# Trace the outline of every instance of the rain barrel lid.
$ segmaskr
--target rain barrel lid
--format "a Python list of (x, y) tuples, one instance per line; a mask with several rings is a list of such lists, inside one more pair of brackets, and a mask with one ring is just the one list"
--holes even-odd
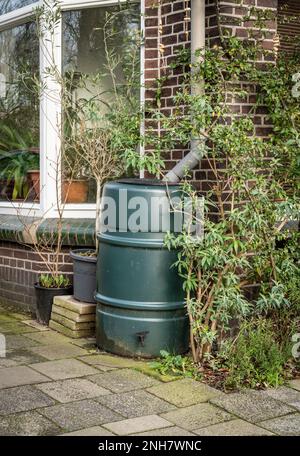
[(160, 186), (178, 186), (181, 184), (174, 182), (163, 181), (158, 179), (149, 179), (129, 178), (123, 178), (125, 179), (120, 179), (115, 181), (115, 182), (135, 185)]

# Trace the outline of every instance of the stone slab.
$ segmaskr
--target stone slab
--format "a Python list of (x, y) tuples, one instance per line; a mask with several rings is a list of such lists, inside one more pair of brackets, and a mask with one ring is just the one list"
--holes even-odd
[(133, 370), (127, 369), (122, 369), (103, 373), (89, 377), (90, 380), (105, 388), (106, 388), (116, 393), (123, 393), (149, 387), (157, 384), (158, 381), (150, 377), (144, 375), (139, 372)]
[(0, 389), (8, 388), (16, 386), (26, 385), (43, 382), (49, 381), (50, 379), (39, 373), (27, 366), (18, 366), (5, 368), (0, 369)]
[(45, 325), (43, 325), (39, 323), (35, 320), (23, 320), (22, 323), (28, 326), (38, 330), (39, 331), (49, 331), (49, 327)]
[(155, 397), (143, 390), (139, 390), (130, 392), (117, 394), (112, 394), (98, 398), (97, 401), (110, 408), (116, 412), (127, 418), (131, 418), (141, 416), (158, 414), (176, 409), (176, 407), (156, 397)]
[(20, 321), (15, 320), (12, 322), (2, 322), (0, 325), (0, 332), (3, 334), (19, 334), (32, 333), (37, 331), (37, 329), (29, 326), (20, 322)]
[[(38, 342), (28, 338), (27, 339), (28, 333), (25, 338), (25, 336), (21, 335), (7, 335), (6, 338), (6, 348), (7, 350), (20, 349), (26, 349), (35, 346), (39, 346)], [(30, 335), (33, 335), (33, 333), (30, 333)], [(34, 333), (38, 335), (40, 333)]]
[(62, 343), (62, 344), (70, 341), (71, 340), (67, 337), (55, 331), (51, 331), (44, 332), (40, 332), (28, 334), (27, 333), (25, 337), (33, 341), (37, 342), (36, 343), (35, 345), (57, 345)]
[(267, 430), (253, 424), (247, 422), (240, 419), (235, 419), (233, 420), (203, 428), (198, 430), (194, 430), (194, 433), (203, 436), (261, 436), (274, 435), (273, 433)]
[(100, 426), (96, 426), (88, 428), (79, 430), (80, 431), (75, 431), (67, 433), (61, 434), (61, 436), (109, 436), (113, 436), (114, 434), (105, 429)]
[(81, 302), (76, 300), (73, 296), (58, 296), (54, 298), (54, 305), (56, 305), (60, 307), (63, 307), (73, 312), (75, 312), (79, 314), (88, 314), (95, 313), (96, 311), (96, 304), (86, 303)]
[(3, 390), (0, 390), (0, 415), (6, 415), (14, 413), (32, 410), (36, 408), (49, 406), (54, 405), (55, 401), (41, 391), (32, 386), (22, 386), (20, 387), (16, 387)]
[(179, 407), (184, 407), (207, 401), (214, 397), (222, 395), (223, 393), (200, 382), (190, 379), (182, 379), (172, 383), (160, 384), (149, 389), (148, 390), (150, 393), (163, 399)]
[(78, 323), (83, 322), (91, 322), (91, 321), (95, 322), (96, 318), (96, 314), (95, 313), (89, 314), (79, 314), (75, 312), (69, 310), (63, 307), (60, 307), (56, 305), (53, 305), (52, 309), (52, 313), (60, 315), (70, 320)]
[(273, 418), (290, 413), (295, 411), (292, 407), (276, 400), (269, 396), (263, 391), (245, 391), (247, 392), (228, 394), (211, 400), (211, 403), (216, 404), (216, 405), (241, 418), (254, 423)]
[(76, 338), (80, 339), (84, 337), (89, 337), (94, 335), (95, 333), (95, 329), (74, 330), (72, 330), (52, 320), (51, 320), (49, 324), (50, 328), (70, 338), (76, 339)]
[(15, 367), (15, 366), (31, 364), (33, 363), (46, 361), (46, 359), (41, 356), (36, 354), (29, 350), (23, 349), (18, 349), (20, 350), (15, 350), (7, 351), (6, 356), (5, 358), (0, 358), (0, 368), (11, 367)]
[(74, 331), (93, 329), (95, 328), (95, 319), (94, 321), (82, 322), (77, 322), (70, 320), (67, 318), (61, 315), (60, 315), (53, 312), (51, 314), (51, 321), (58, 323), (63, 326)]
[(74, 378), (65, 380), (46, 383), (38, 385), (37, 388), (60, 403), (66, 403), (81, 400), (93, 398), (109, 394), (111, 397), (111, 392), (85, 379), (81, 378)]
[(59, 434), (63, 431), (52, 422), (35, 411), (14, 414), (4, 417), (0, 417), (0, 436), (51, 436)]
[(85, 349), (89, 351), (89, 353), (95, 353), (95, 355), (98, 351), (96, 344), (96, 339), (94, 334), (93, 336), (83, 337), (85, 338), (74, 339), (70, 340), (70, 343)]
[(118, 368), (137, 368), (146, 364), (142, 361), (139, 361), (134, 359), (119, 357), (106, 354), (94, 354), (82, 357), (81, 360), (91, 365), (96, 366), (102, 370), (107, 371), (112, 370)]
[(176, 426), (172, 426), (172, 427), (163, 428), (140, 433), (133, 434), (136, 436), (160, 436), (158, 437), (168, 436), (172, 437), (173, 436), (195, 436), (195, 434)]
[(83, 401), (74, 402), (66, 404), (62, 404), (44, 408), (39, 410), (40, 413), (53, 421), (61, 427), (69, 431), (73, 431), (95, 426), (120, 420), (121, 417), (109, 409), (98, 403), (92, 400), (81, 400)]
[(283, 386), (283, 387), (268, 389), (266, 390), (266, 394), (271, 397), (282, 402), (284, 402), (291, 405), (294, 403), (296, 403), (300, 402), (300, 392), (296, 391), (295, 389), (289, 388)]
[(161, 416), (172, 423), (189, 431), (191, 431), (212, 425), (231, 420), (232, 419), (232, 415), (208, 403), (201, 403), (199, 404), (190, 406), (166, 413), (162, 414)]
[(296, 390), (300, 391), (300, 379), (297, 379), (290, 381), (289, 384), (291, 387), (292, 388)]
[(54, 380), (61, 380), (71, 378), (81, 377), (95, 374), (99, 371), (75, 359), (65, 359), (63, 360), (51, 361), (30, 365), (30, 367)]
[(260, 426), (262, 426), (268, 430), (276, 434), (283, 436), (300, 436), (300, 413), (296, 413), (280, 417), (279, 417), (266, 421), (260, 422)]
[(145, 431), (148, 431), (152, 429), (160, 429), (170, 427), (171, 423), (157, 415), (149, 415), (146, 416), (119, 421), (111, 423), (105, 424), (104, 427), (118, 435), (127, 435), (134, 434)]
[(48, 360), (54, 360), (59, 359), (70, 358), (84, 355), (88, 353), (87, 351), (79, 347), (78, 347), (68, 343), (64, 344), (45, 346), (34, 347), (30, 350), (35, 354), (39, 355)]

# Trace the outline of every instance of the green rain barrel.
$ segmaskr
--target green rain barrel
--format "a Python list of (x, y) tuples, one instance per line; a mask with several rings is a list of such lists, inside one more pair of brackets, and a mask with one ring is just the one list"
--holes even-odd
[(167, 230), (173, 231), (178, 225), (178, 214), (167, 205), (170, 199), (177, 204), (182, 197), (180, 187), (154, 180), (126, 179), (105, 184), (103, 191), (103, 208), (100, 233), (98, 237), (100, 244), (97, 268), (97, 289), (95, 297), (97, 302), (96, 333), (98, 347), (114, 354), (136, 357), (157, 357), (163, 349), (175, 355), (189, 351), (189, 328), (182, 283), (173, 264), (177, 258), (177, 251), (169, 251), (163, 243)]

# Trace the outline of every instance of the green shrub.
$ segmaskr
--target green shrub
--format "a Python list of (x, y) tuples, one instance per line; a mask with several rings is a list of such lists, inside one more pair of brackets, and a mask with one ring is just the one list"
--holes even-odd
[(258, 319), (242, 325), (240, 332), (236, 340), (229, 345), (223, 355), (226, 359), (225, 365), (228, 367), (229, 373), (226, 379), (225, 386), (232, 388), (251, 387), (251, 388), (266, 387), (276, 387), (284, 382), (284, 366), (287, 361), (288, 354), (286, 348), (282, 346), (276, 339), (272, 322), (264, 319)]

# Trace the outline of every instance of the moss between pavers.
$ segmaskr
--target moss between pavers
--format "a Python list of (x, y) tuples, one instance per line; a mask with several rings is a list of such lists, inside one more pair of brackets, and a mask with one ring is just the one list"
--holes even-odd
[(135, 370), (137, 370), (145, 374), (146, 375), (150, 376), (165, 383), (169, 382), (173, 382), (177, 380), (180, 380), (182, 377), (167, 375), (163, 375), (161, 374), (157, 371), (151, 368), (148, 363), (144, 363), (143, 365), (137, 366), (136, 365)]

